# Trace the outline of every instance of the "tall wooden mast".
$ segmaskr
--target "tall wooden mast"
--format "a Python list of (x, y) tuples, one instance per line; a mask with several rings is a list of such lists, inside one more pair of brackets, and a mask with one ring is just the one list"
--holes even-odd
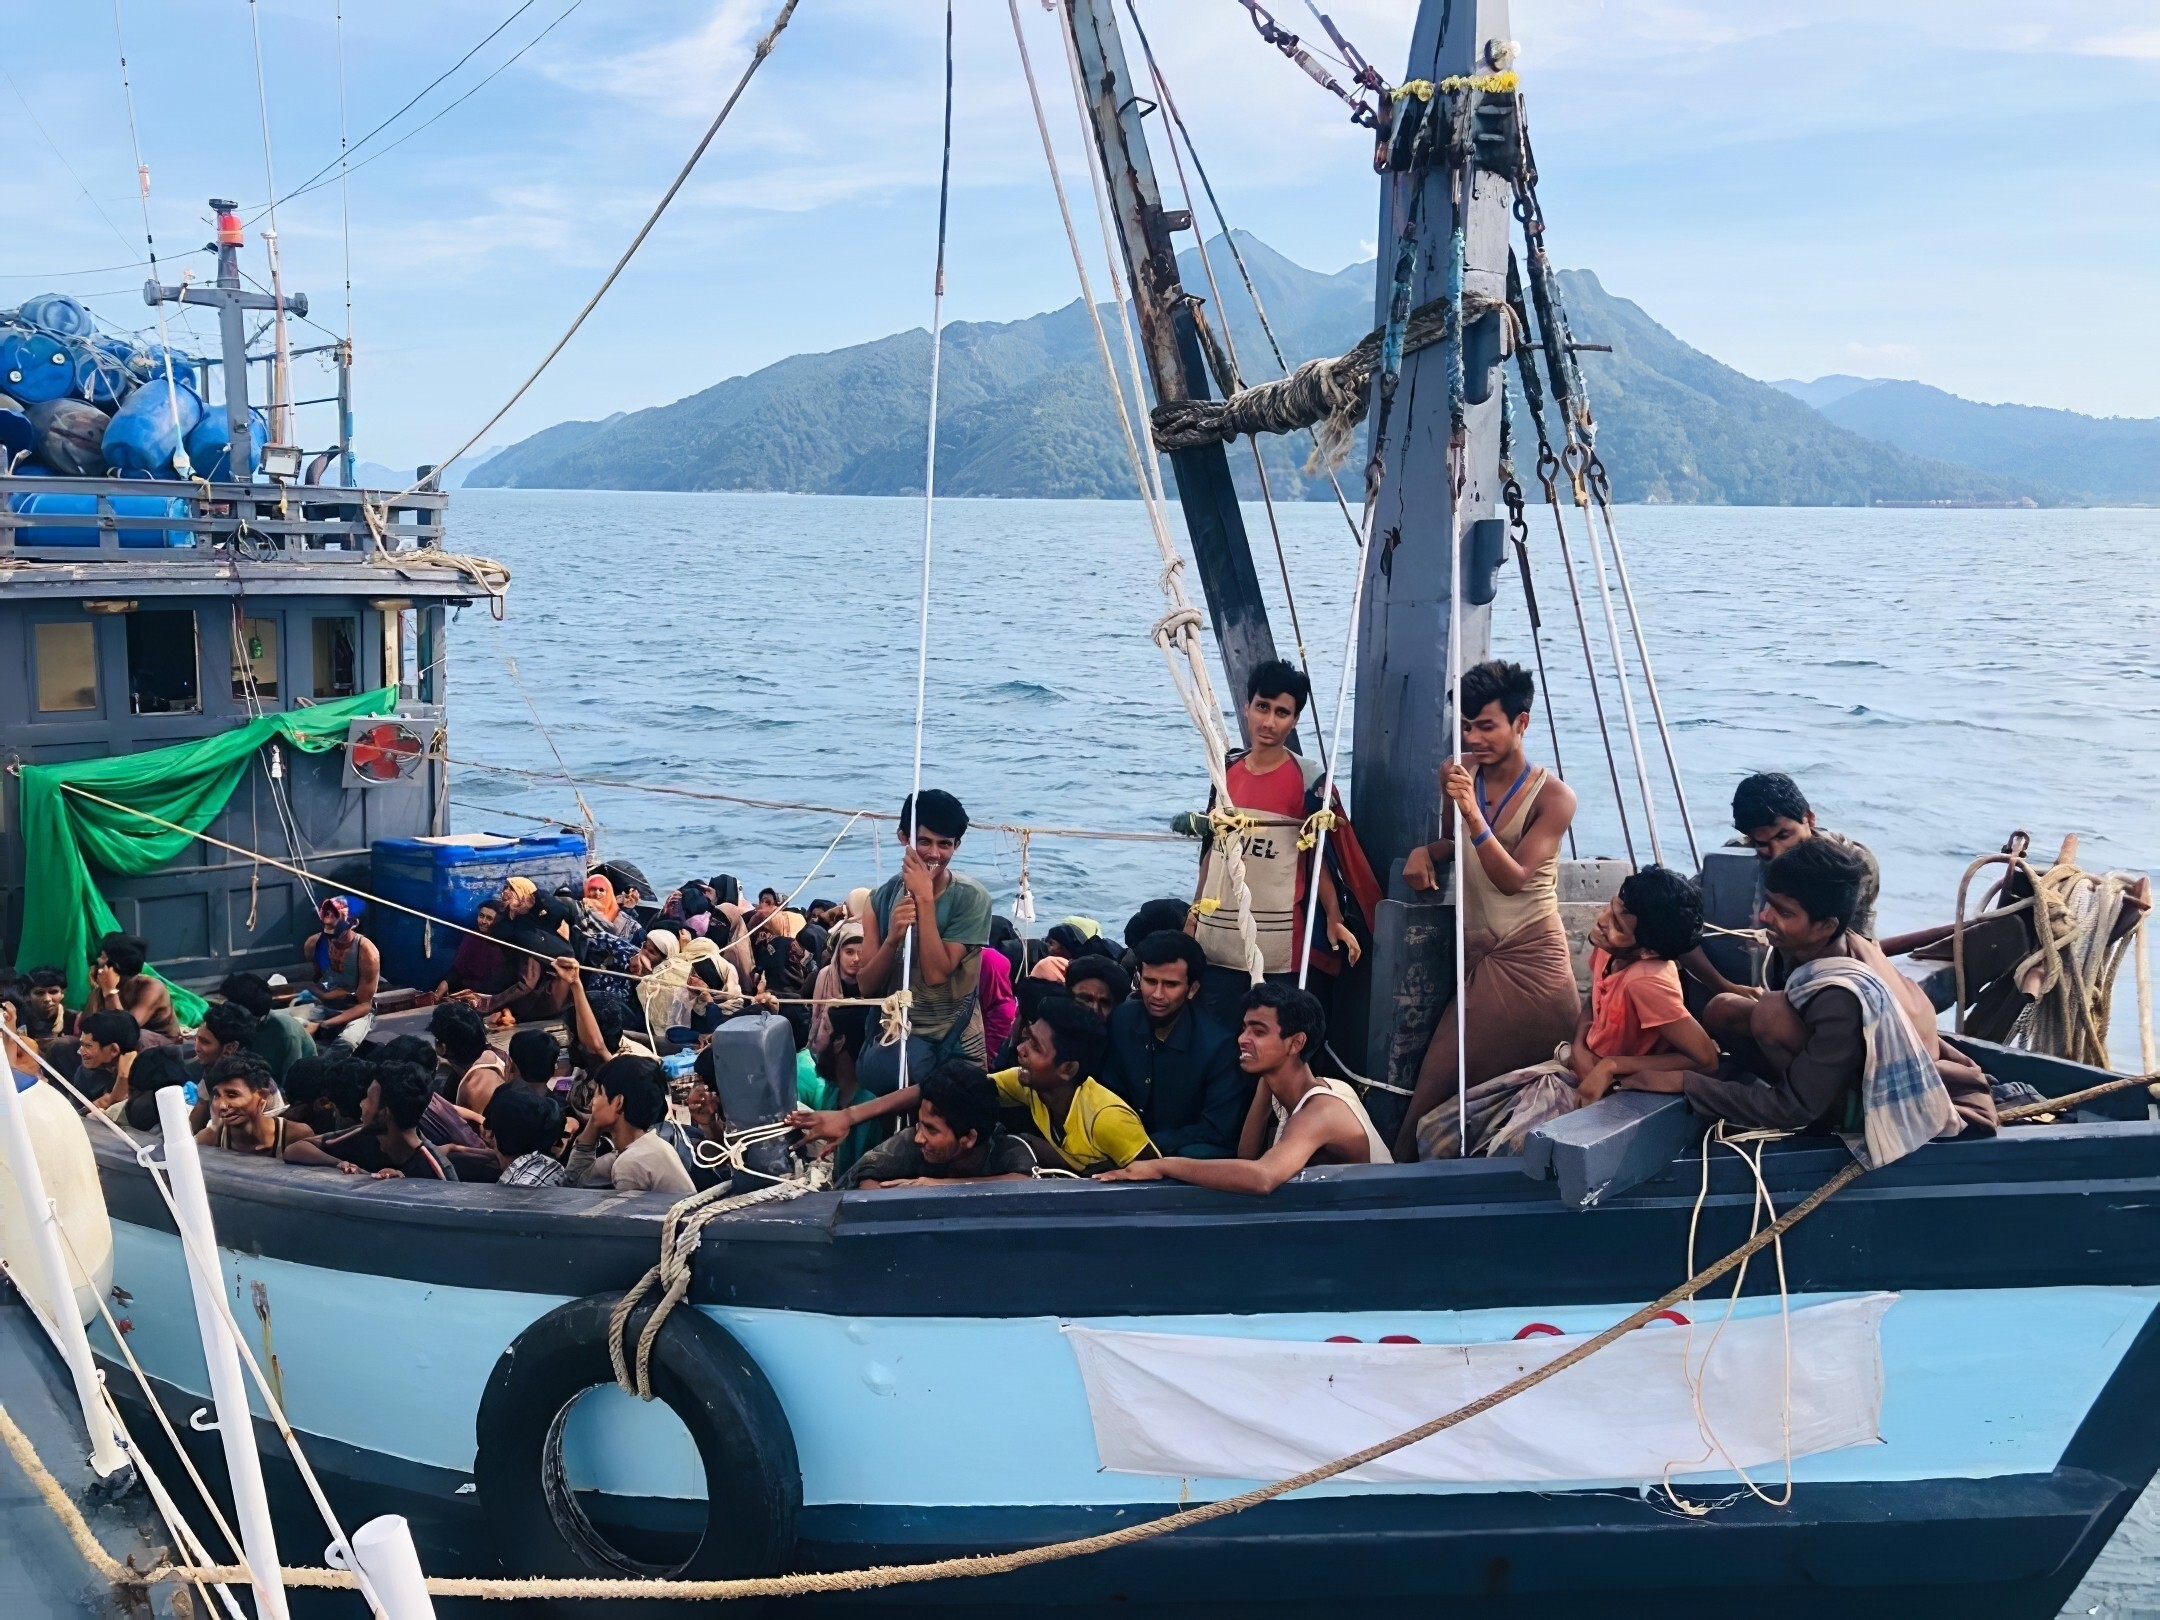
[[(1153, 170), (1143, 120), (1156, 103), (1142, 94), (1127, 65), (1111, 0), (1061, 0), (1061, 18), (1080, 63), (1094, 137), (1103, 164), (1139, 323), (1142, 348), (1158, 402), (1213, 398), (1190, 300), (1182, 287), (1171, 232), (1193, 225), (1188, 215), (1165, 212)], [(1248, 671), (1277, 654), (1223, 444), (1170, 452), (1171, 466), (1229, 685), (1227, 700), (1240, 704)]]

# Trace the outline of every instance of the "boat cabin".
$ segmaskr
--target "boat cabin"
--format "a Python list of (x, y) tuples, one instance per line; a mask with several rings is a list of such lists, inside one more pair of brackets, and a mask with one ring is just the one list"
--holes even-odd
[[(25, 857), (16, 772), (21, 766), (140, 754), (221, 735), (254, 718), (396, 686), (395, 716), (425, 740), (444, 734), (446, 614), (490, 593), (478, 574), (442, 553), (444, 494), (429, 488), (405, 494), (274, 482), (224, 483), (43, 477), (0, 477), (0, 671), (0, 761), (0, 946), (13, 961), (25, 920)], [(363, 879), (374, 840), (439, 834), (447, 829), (445, 765), (428, 757), (376, 780), (350, 768), (345, 748), (312, 755), (274, 742), (259, 750), (208, 836), (321, 873), (326, 886)], [(95, 874), (123, 929), (145, 938), (159, 967), (178, 980), (209, 983), (240, 967), (268, 971), (296, 963), (314, 920), (301, 879), (200, 842), (174, 862), (142, 876)], [(377, 507), (380, 532), (370, 526), (362, 502)]]

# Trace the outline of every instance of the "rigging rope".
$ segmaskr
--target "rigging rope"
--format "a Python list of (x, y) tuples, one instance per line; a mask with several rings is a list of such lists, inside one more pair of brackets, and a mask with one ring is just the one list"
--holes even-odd
[[(1145, 452), (1114, 361), (1072, 215), (1015, 0), (1007, 0), (1010, 19), (1046, 163), (1086, 308), (1117, 412), (1122, 437), (1163, 566), (1159, 582), (1170, 608), (1151, 631), (1162, 653), (1173, 684), (1198, 734), (1218, 807), (1230, 804), (1225, 765), (1228, 744), (1199, 636), (1201, 617), (1185, 597), (1181, 576), (1184, 565), (1169, 531), (1159, 474), (1152, 452)], [(1114, 251), (1096, 148), (1089, 134), (1085, 93), (1074, 43), (1068, 31), (1060, 28), (1092, 187), (1104, 236), (1109, 274), (1138, 400), (1144, 403), (1130, 329), (1126, 324), (1124, 286)], [(1254, 983), (1264, 977), (1264, 962), (1245, 878), (1241, 841), (1234, 837), (1217, 841), (1225, 860), (1225, 892), (1236, 913), (1241, 945)]]
[[(436, 480), (468, 452), (511, 411), (570, 342), (646, 240), (696, 168), (789, 23), (801, 0), (784, 0), (774, 22), (759, 41), (735, 85), (686, 160), (610, 270), (561, 335), (501, 407), (458, 448), (433, 466)], [(421, 488), (417, 480), (379, 507), (374, 502), (362, 502), (371, 528), (381, 541), (384, 509)]]
[[(271, 278), (274, 349), (270, 427), (272, 443), (291, 444), (290, 342), (282, 284), (281, 258), (276, 213), (276, 194), (262, 45), (260, 33), (258, 0), (248, 0), (267, 193), (273, 199), (266, 210), (268, 221), (264, 236)], [(233, 457), (237, 468), (239, 454), (236, 446)]]
[[(149, 208), (151, 183), (149, 169), (144, 158), (124, 41), (120, 0), (113, 0), (113, 19), (122, 86), (136, 168), (138, 199), (142, 214), (148, 266), (153, 280), (161, 280)], [(168, 420), (175, 445), (171, 459), (176, 473), (183, 479), (193, 476), (193, 468), (184, 446), (185, 435), (179, 424), (178, 393), (171, 353), (165, 302), (161, 298), (154, 307), (159, 341), (159, 355), (167, 385)]]
[[(913, 722), (911, 782), (906, 833), (907, 855), (917, 855), (920, 826), (933, 553), (938, 417), (949, 213), (954, 95), (954, 37), (952, 0), (945, 0), (943, 118), (933, 295), (918, 618), (918, 651)], [(901, 944), (897, 1089), (908, 1087), (913, 961), (920, 934), (920, 919), (908, 926)], [(639, 1385), (644, 1385), (645, 1350), (676, 1295), (672, 1292), (655, 1318), (639, 1357)], [(894, 905), (907, 893), (903, 856), (902, 885)]]

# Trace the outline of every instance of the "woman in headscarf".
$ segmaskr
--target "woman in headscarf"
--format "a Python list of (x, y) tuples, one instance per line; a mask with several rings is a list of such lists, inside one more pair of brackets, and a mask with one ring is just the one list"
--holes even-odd
[(858, 1046), (864, 1021), (859, 1015), (868, 1009), (833, 1007), (834, 1000), (858, 996), (856, 976), (863, 954), (864, 929), (860, 921), (849, 917), (833, 930), (833, 959), (819, 970), (812, 990), (813, 1004), (808, 1048), (829, 1080), (839, 1078), (825, 1069), (829, 1056), (845, 1043), (840, 1025), (852, 1022)]
[(584, 888), (583, 912), (587, 926), (613, 934), (619, 938), (635, 940), (639, 932), (639, 926), (634, 915), (622, 905), (611, 880), (604, 872), (595, 870), (586, 877)]
[(801, 913), (776, 909), (767, 915), (762, 931), (756, 935), (753, 946), (762, 990), (785, 1000), (801, 1000), (811, 995), (818, 967), (798, 940), (806, 921)]
[(648, 1029), (655, 1038), (668, 1039), (670, 1030), (696, 1027), (699, 1011), (712, 1006), (722, 1019), (737, 1014), (743, 1007), (742, 985), (733, 965), (713, 940), (692, 936), (686, 938), (637, 984), (637, 998), (646, 1015)]

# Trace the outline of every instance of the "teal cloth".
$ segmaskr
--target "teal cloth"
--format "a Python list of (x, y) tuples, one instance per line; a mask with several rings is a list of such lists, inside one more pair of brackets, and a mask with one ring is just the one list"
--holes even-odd
[[(393, 713), (398, 693), (393, 686), (344, 699), (262, 716), (217, 736), (142, 753), (52, 765), (25, 765), (20, 772), (21, 825), (26, 851), (26, 886), (18, 968), (53, 966), (68, 974), (67, 1005), (78, 1008), (87, 1003), (94, 942), (120, 925), (93, 879), (93, 866), (117, 876), (137, 876), (163, 867), (183, 854), (230, 800), (258, 749), (278, 740), (311, 754), (344, 746), (349, 720)], [(183, 1025), (198, 1024), (207, 1004), (193, 992), (171, 985), (174, 1012)], [(63, 790), (70, 785), (129, 809), (118, 809)], [(129, 813), (132, 808), (189, 830), (181, 833)]]

